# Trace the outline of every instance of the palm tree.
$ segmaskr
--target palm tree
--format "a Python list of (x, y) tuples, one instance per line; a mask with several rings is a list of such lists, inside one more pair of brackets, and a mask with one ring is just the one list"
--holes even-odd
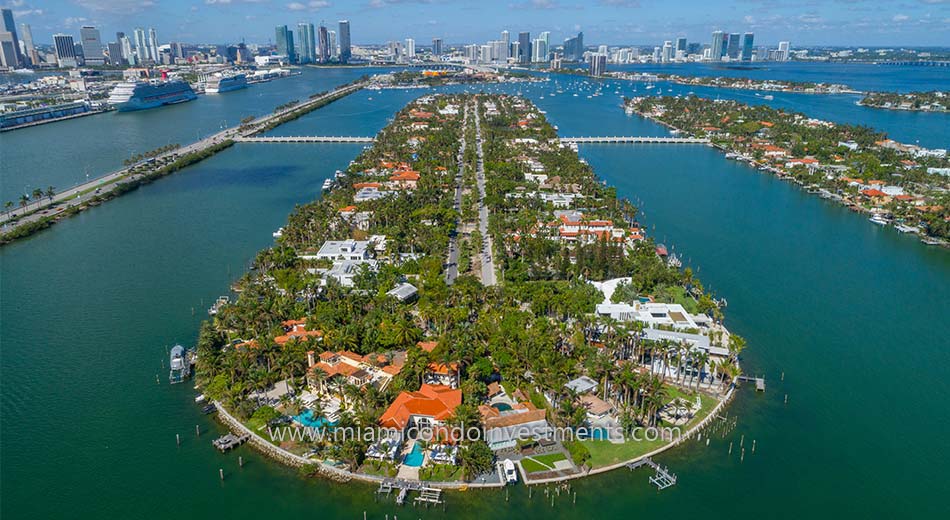
[(4, 205), (6, 211), (8, 212), (14, 207), (14, 203), (11, 201), (6, 201)]
[(19, 200), (19, 204), (21, 208), (23, 208), (27, 206), (29, 202), (30, 198), (28, 195), (24, 194), (20, 196)]
[(54, 188), (51, 184), (47, 189), (45, 194), (47, 198), (48, 198), (51, 202), (55, 194), (55, 192)]

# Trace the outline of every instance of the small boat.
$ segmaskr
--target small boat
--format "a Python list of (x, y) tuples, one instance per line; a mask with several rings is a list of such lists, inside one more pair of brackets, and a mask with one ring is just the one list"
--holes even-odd
[(921, 240), (924, 244), (931, 245), (942, 245), (943, 242), (941, 240), (930, 237), (922, 237)]
[(901, 223), (894, 225), (896, 230), (902, 233), (917, 233), (920, 231), (919, 228), (911, 226)]
[(772, 95), (766, 95), (762, 97), (764, 98), (762, 99), (769, 100), (774, 100), (774, 96)]
[(668, 253), (666, 246), (663, 244), (658, 244), (655, 250), (657, 255), (661, 257), (665, 257), (669, 254)]
[(182, 345), (175, 345), (170, 352), (170, 365), (169, 381), (171, 384), (180, 383), (186, 378), (190, 376), (191, 368), (191, 361), (188, 356), (188, 353)]
[(279, 228), (279, 229), (272, 233), (272, 235), (274, 238), (278, 238), (282, 237), (282, 236), (284, 229), (283, 227)]
[(200, 403), (206, 400), (206, 396), (204, 394), (200, 394), (194, 398), (196, 403)]
[(331, 190), (333, 185), (333, 181), (331, 179), (327, 179), (323, 182), (322, 189), (323, 191), (327, 191)]
[(876, 214), (869, 218), (869, 221), (875, 224), (884, 226), (888, 224), (889, 223), (887, 219), (883, 216), (879, 214)]
[(216, 406), (213, 404), (208, 404), (202, 408), (202, 413), (206, 415), (216, 412), (217, 410)]
[(510, 459), (506, 459), (503, 463), (503, 467), (505, 475), (506, 483), (517, 483), (517, 472), (514, 463)]

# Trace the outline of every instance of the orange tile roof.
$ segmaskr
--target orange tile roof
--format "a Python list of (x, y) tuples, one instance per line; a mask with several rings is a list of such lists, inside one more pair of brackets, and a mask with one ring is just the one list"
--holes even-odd
[(418, 181), (420, 178), (420, 174), (415, 171), (410, 170), (408, 171), (403, 171), (397, 172), (388, 179), (394, 181)]
[(452, 389), (448, 386), (423, 384), (418, 392), (401, 392), (386, 411), (382, 415), (378, 421), (381, 426), (403, 429), (408, 425), (410, 417), (414, 415), (425, 416), (441, 421), (451, 417), (455, 409), (462, 401), (462, 393), (460, 389)]
[(458, 371), (458, 363), (452, 362), (447, 364), (437, 363), (431, 363), (427, 366), (427, 370), (433, 373), (447, 375), (454, 373)]
[(887, 195), (883, 192), (879, 190), (875, 189), (866, 189), (861, 191), (862, 194), (869, 197), (883, 197)]
[(438, 343), (437, 341), (427, 341), (425, 342), (421, 341), (416, 344), (422, 349), (427, 352), (431, 352), (437, 347)]
[(378, 188), (382, 186), (380, 183), (374, 182), (362, 182), (360, 183), (354, 183), (353, 186), (354, 189), (360, 189), (368, 187), (373, 187)]
[(358, 208), (354, 205), (350, 205), (343, 208), (339, 209), (339, 212), (342, 213), (352, 212), (356, 210)]

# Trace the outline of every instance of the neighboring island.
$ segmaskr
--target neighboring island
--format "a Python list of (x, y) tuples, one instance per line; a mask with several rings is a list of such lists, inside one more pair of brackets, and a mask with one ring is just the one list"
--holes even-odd
[(714, 145), (727, 152), (727, 157), (746, 161), (761, 169), (794, 181), (825, 198), (838, 201), (854, 209), (872, 213), (871, 221), (882, 225), (893, 224), (900, 232), (920, 234), (924, 243), (946, 245), (950, 234), (950, 164), (946, 150), (934, 150), (899, 143), (868, 127), (832, 123), (764, 106), (755, 106), (732, 101), (689, 97), (644, 97), (625, 100), (626, 110), (659, 122), (677, 131), (711, 139)]
[(525, 99), (511, 96), (435, 95), (420, 98), (400, 111), (319, 200), (296, 208), (274, 246), (259, 253), (250, 272), (235, 284), (238, 301), (218, 307), (212, 321), (203, 323), (197, 347), (197, 381), (205, 395), (220, 407), (222, 419), (261, 450), (310, 474), (371, 480), (396, 477), (440, 487), (503, 486), (514, 474), (501, 470), (510, 458), (527, 484), (574, 478), (611, 469), (674, 445), (712, 419), (732, 395), (744, 340), (725, 329), (720, 305), (671, 251), (644, 235), (630, 203), (602, 184), (571, 148), (562, 144), (541, 111)]
[(928, 92), (910, 92), (905, 94), (889, 92), (870, 92), (858, 103), (861, 105), (876, 108), (899, 110), (934, 112), (948, 112), (950, 101), (950, 93), (943, 91), (932, 91)]
[(749, 78), (731, 77), (688, 76), (662, 73), (658, 74), (647, 73), (607, 72), (607, 76), (612, 78), (646, 82), (665, 81), (681, 85), (736, 89), (743, 90), (752, 90), (814, 94), (852, 94), (860, 92), (846, 85), (840, 84), (805, 82), (778, 80), (757, 80)]

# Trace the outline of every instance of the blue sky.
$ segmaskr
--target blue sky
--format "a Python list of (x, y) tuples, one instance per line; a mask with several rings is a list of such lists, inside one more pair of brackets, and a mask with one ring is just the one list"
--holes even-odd
[(250, 43), (272, 42), (275, 24), (295, 25), (299, 21), (334, 23), (341, 18), (351, 20), (353, 43), (379, 43), (413, 36), (422, 45), (440, 36), (448, 43), (482, 41), (498, 38), (499, 31), (551, 31), (553, 40), (560, 43), (569, 33), (584, 30), (586, 44), (633, 44), (652, 45), (682, 35), (693, 41), (709, 42), (711, 31), (719, 29), (729, 32), (755, 31), (757, 44), (773, 45), (780, 40), (789, 40), (795, 45), (925, 45), (950, 46), (950, 0), (589, 0), (585, 2), (565, 0), (75, 0), (0, 0), (0, 5), (13, 9), (17, 23), (30, 23), (37, 43), (50, 43), (52, 33), (63, 32), (77, 35), (80, 24), (99, 25), (105, 41), (112, 40), (116, 30), (130, 32), (135, 26), (155, 27), (161, 41), (220, 43), (244, 40)]

